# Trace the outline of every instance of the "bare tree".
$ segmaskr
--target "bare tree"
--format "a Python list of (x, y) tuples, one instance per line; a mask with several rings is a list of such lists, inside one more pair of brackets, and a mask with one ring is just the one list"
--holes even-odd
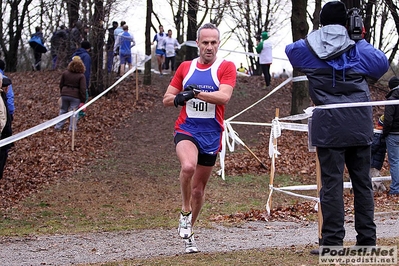
[[(197, 25), (198, 0), (188, 0), (188, 5), (187, 18), (188, 22), (187, 27), (187, 41), (195, 41), (196, 39), (196, 32), (198, 28)], [(197, 57), (198, 55), (198, 51), (196, 47), (187, 47), (186, 50), (186, 60), (191, 60)]]
[[(151, 52), (151, 41), (150, 37), (151, 25), (152, 25), (151, 20), (151, 16), (153, 12), (153, 4), (152, 0), (147, 0), (146, 6), (147, 6), (145, 30), (145, 54), (150, 56)], [(145, 63), (144, 78), (143, 84), (146, 85), (150, 85), (151, 83), (151, 62), (150, 60)]]
[[(307, 21), (307, 0), (292, 0), (292, 9), (291, 24), (293, 40), (296, 41), (305, 38), (309, 31), (309, 27)], [(308, 89), (307, 82), (293, 82), (292, 88), (291, 114), (295, 114), (302, 113), (304, 109), (309, 106), (309, 94)], [(294, 77), (301, 75), (298, 70), (294, 69), (293, 74)]]
[[(2, 12), (1, 15), (1, 21), (8, 21), (7, 27), (5, 29), (3, 23), (1, 23), (0, 28), (0, 32), (4, 38), (0, 38), (0, 44), (2, 51), (4, 55), (6, 66), (6, 71), (16, 72), (17, 68), (18, 61), (14, 59), (18, 58), (18, 45), (21, 39), (24, 21), (28, 13), (28, 8), (32, 1), (33, 0), (26, 0), (22, 2), (22, 4), (20, 0), (12, 0), (5, 2), (6, 1), (1, 1), (0, 6), (0, 10), (6, 10), (10, 12)], [(4, 18), (7, 13), (10, 15), (8, 19)], [(7, 7), (6, 3), (9, 5)]]
[[(393, 18), (397, 33), (396, 36), (398, 35), (399, 33), (399, 22), (398, 7), (398, 3), (394, 4), (392, 0), (387, 0), (385, 1), (390, 11)], [(390, 64), (393, 61), (398, 50), (398, 41), (397, 37), (396, 37), (396, 41), (394, 43), (393, 41), (394, 45), (395, 46), (391, 47), (391, 53), (389, 59)]]
[(94, 0), (94, 12), (92, 22), (92, 28), (91, 26), (92, 34), (90, 40), (93, 48), (92, 59), (92, 69), (90, 95), (97, 95), (103, 91), (104, 87), (103, 72), (104, 72), (103, 65), (104, 58), (103, 54), (104, 50), (104, 41), (105, 37), (104, 22), (105, 15), (104, 8), (102, 0)]
[(259, 75), (263, 74), (260, 70), (257, 57), (253, 56), (254, 50), (254, 39), (260, 36), (263, 31), (268, 31), (270, 36), (271, 36), (280, 31), (285, 26), (290, 14), (286, 13), (287, 5), (288, 5), (287, 1), (278, 0), (274, 0), (260, 1), (262, 0), (252, 1), (247, 0), (243, 1), (230, 1), (228, 5), (228, 10), (225, 12), (233, 22), (227, 24), (230, 29), (230, 34), (234, 35), (244, 49), (248, 54), (249, 65), (255, 75)]
[(68, 17), (69, 21), (69, 28), (73, 28), (74, 27), (74, 23), (79, 20), (79, 12), (80, 0), (65, 0), (67, 4)]

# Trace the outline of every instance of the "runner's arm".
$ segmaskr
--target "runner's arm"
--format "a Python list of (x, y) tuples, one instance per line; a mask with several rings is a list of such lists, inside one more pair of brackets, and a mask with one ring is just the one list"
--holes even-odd
[(219, 89), (218, 91), (210, 92), (201, 92), (195, 97), (198, 99), (202, 100), (206, 102), (215, 104), (220, 105), (224, 105), (228, 103), (231, 97), (233, 91), (233, 87), (230, 85), (224, 84), (220, 84)]
[(169, 85), (166, 92), (163, 97), (163, 103), (165, 107), (170, 106), (174, 106), (174, 100), (177, 94), (181, 92), (182, 91), (178, 89), (171, 85)]

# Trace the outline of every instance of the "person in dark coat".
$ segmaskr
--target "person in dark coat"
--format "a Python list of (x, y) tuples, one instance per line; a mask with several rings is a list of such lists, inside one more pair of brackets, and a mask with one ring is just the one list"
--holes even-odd
[[(365, 246), (376, 246), (376, 226), (374, 222), (374, 202), (371, 178), (369, 174), (372, 137), (373, 133), (372, 106), (367, 107), (333, 108), (329, 109), (315, 108), (312, 115), (311, 134), (311, 144), (316, 147), (317, 157), (320, 163), (321, 181), (320, 200), (323, 219), (320, 242), (320, 246), (343, 246), (343, 241), (345, 234), (344, 222), (343, 179), (345, 164), (353, 186), (356, 239), (356, 245)], [(312, 32), (304, 39), (299, 40), (287, 46), (285, 51), (293, 67), (306, 74), (309, 84), (309, 94), (315, 106), (340, 103), (370, 102), (370, 94), (367, 77), (372, 80), (377, 80), (385, 74), (389, 66), (387, 58), (383, 52), (375, 48), (364, 39), (356, 41), (350, 39), (346, 26), (347, 22), (347, 10), (345, 4), (339, 1), (332, 1), (325, 4), (322, 9), (320, 15), (321, 28)]]
[(82, 41), (80, 45), (80, 47), (72, 56), (72, 57), (77, 56), (79, 56), (83, 62), (84, 65), (86, 70), (84, 74), (86, 78), (86, 90), (90, 89), (89, 88), (90, 81), (91, 65), (91, 57), (89, 53), (91, 49), (91, 45), (90, 42), (86, 41)]
[(116, 28), (118, 28), (118, 22), (113, 20), (112, 27), (108, 28), (107, 50), (107, 69), (108, 73), (111, 73), (113, 65), (114, 53), (115, 36), (114, 33)]
[[(389, 194), (393, 196), (399, 196), (399, 105), (385, 105), (384, 118), (383, 135), (384, 139), (385, 137), (388, 154), (388, 160), (390, 168), (391, 179), (391, 183), (390, 187)], [(389, 81), (390, 90), (386, 96), (386, 100), (399, 100), (399, 78), (393, 76)]]
[(68, 45), (68, 33), (66, 29), (65, 25), (61, 25), (59, 29), (54, 32), (53, 35), (50, 40), (51, 46), (52, 63), (52, 68), (53, 70), (57, 68), (58, 67), (67, 65), (66, 64), (66, 53), (69, 46)]
[[(34, 70), (40, 71), (41, 69), (41, 62), (42, 54), (43, 52), (38, 50), (36, 47), (33, 52), (34, 52), (34, 57), (35, 61)], [(40, 39), (42, 46), (44, 43), (44, 39), (41, 26), (40, 28), (38, 25), (35, 29), (35, 33), (32, 35), (32, 39), (35, 35), (36, 36)]]
[[(71, 110), (77, 110), (79, 106), (85, 102), (86, 96), (86, 81), (84, 73), (85, 71), (85, 67), (80, 57), (76, 55), (68, 65), (67, 70), (62, 74), (60, 82), (61, 105), (59, 115), (64, 114)], [(74, 120), (73, 116), (71, 116), (70, 121), (69, 130), (77, 129), (76, 122), (77, 124), (77, 119)], [(65, 124), (65, 119), (55, 125), (55, 131), (61, 131), (64, 124)]]
[[(370, 175), (372, 178), (381, 176), (380, 171), (382, 167), (385, 160), (386, 150), (386, 142), (383, 136), (383, 127), (384, 115), (379, 117), (379, 118), (374, 129), (374, 133), (371, 148), (371, 162)], [(386, 191), (386, 188), (382, 181), (373, 181), (373, 191), (375, 192), (382, 191), (380, 192)]]

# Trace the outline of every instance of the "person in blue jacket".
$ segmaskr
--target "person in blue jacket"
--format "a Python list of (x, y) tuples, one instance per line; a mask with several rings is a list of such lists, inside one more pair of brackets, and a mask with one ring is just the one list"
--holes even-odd
[[(12, 85), (11, 83), (8, 87), (8, 89), (6, 95), (7, 100), (6, 102), (9, 114), (10, 114), (11, 118), (11, 122), (12, 122), (14, 115), (15, 108), (14, 101), (14, 94)], [(2, 77), (8, 78), (4, 73), (5, 67), (5, 63), (4, 61), (0, 59), (0, 73), (4, 76)]]
[[(321, 170), (321, 181), (320, 200), (323, 219), (321, 238), (319, 244), (323, 246), (342, 246), (345, 234), (344, 223), (343, 178), (345, 164), (351, 179), (354, 196), (355, 228), (357, 233), (356, 240), (356, 245), (367, 246), (376, 246), (376, 226), (374, 222), (374, 206), (372, 184), (369, 172), (370, 167), (371, 145), (373, 137), (373, 125), (372, 106), (368, 107), (358, 107), (327, 109), (315, 108), (312, 116), (311, 135), (311, 142), (316, 148)], [(288, 45), (285, 51), (293, 67), (306, 75), (309, 82), (309, 94), (315, 106), (342, 103), (370, 102), (370, 92), (366, 78), (377, 81), (387, 71), (389, 66), (387, 58), (383, 52), (375, 48), (364, 39), (356, 41), (350, 39), (346, 26), (347, 22), (347, 10), (345, 4), (339, 1), (331, 1), (323, 6), (320, 15), (321, 28), (312, 32), (305, 38)]]
[(72, 58), (75, 56), (79, 56), (83, 62), (84, 64), (86, 69), (84, 74), (86, 79), (86, 96), (87, 94), (86, 100), (87, 102), (88, 96), (88, 92), (90, 83), (91, 65), (91, 57), (89, 53), (91, 49), (91, 45), (90, 42), (86, 41), (82, 41), (79, 49), (78, 49), (73, 53)]

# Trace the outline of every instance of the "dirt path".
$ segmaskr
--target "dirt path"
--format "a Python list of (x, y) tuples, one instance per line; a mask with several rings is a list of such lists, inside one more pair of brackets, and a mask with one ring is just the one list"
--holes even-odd
[[(113, 233), (101, 233), (70, 235), (43, 236), (32, 238), (9, 238), (1, 240), (0, 251), (0, 264), (12, 266), (31, 265), (64, 265), (94, 263), (101, 263), (131, 259), (146, 258), (158, 256), (170, 256), (183, 254), (184, 244), (177, 234), (175, 229), (171, 230), (152, 230), (128, 231)], [(212, 229), (199, 228), (196, 232), (196, 239), (201, 252), (222, 252), (273, 247), (288, 247), (292, 245), (311, 245), (316, 247), (317, 237), (317, 223), (271, 222), (250, 222), (238, 227), (225, 227), (217, 225)], [(376, 215), (377, 231), (378, 236), (391, 237), (399, 236), (399, 213)], [(345, 241), (355, 241), (355, 233), (352, 222), (346, 224), (347, 233)]]

